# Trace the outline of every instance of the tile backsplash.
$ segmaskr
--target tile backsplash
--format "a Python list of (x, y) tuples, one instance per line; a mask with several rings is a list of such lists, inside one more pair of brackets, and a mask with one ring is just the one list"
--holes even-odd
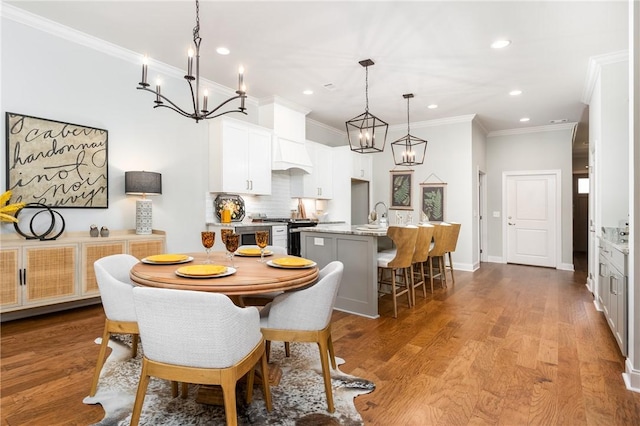
[[(272, 191), (271, 195), (265, 196), (257, 196), (244, 194), (240, 194), (245, 203), (245, 209), (246, 215), (244, 221), (251, 221), (250, 215), (259, 213), (264, 214), (268, 217), (290, 217), (290, 213), (292, 209), (297, 209), (298, 199), (290, 197), (290, 177), (288, 172), (284, 171), (272, 171)], [(207, 224), (218, 223), (213, 206), (217, 193), (205, 193), (205, 204), (206, 208), (205, 215)], [(307, 212), (316, 211), (308, 209), (313, 206), (307, 206), (310, 200), (305, 200), (305, 205)]]

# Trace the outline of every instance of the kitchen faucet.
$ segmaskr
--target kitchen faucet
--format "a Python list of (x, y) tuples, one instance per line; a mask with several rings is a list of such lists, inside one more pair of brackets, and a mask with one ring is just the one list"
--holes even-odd
[(385, 207), (385, 211), (382, 215), (379, 221), (379, 224), (384, 227), (388, 227), (388, 208), (384, 202), (380, 201), (375, 204), (374, 209), (374, 213), (375, 211), (377, 215), (377, 208), (380, 204)]

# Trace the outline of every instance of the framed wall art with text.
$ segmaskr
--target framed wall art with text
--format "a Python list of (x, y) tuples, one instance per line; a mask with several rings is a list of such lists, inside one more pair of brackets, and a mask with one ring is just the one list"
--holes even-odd
[(7, 189), (12, 191), (12, 202), (38, 203), (57, 208), (108, 208), (108, 134), (106, 130), (8, 112), (6, 116), (6, 179)]

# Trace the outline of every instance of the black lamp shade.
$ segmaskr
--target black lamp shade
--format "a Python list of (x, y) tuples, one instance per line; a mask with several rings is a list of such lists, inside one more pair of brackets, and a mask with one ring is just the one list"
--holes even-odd
[(374, 153), (384, 151), (385, 144), (388, 130), (388, 124), (382, 120), (365, 110), (364, 113), (346, 122), (346, 127), (349, 144), (352, 151), (360, 153)]
[(391, 143), (391, 146), (395, 164), (409, 166), (423, 164), (425, 159), (427, 145), (427, 141), (413, 136), (409, 134)]
[(125, 172), (125, 193), (133, 195), (143, 194), (146, 195), (157, 195), (162, 194), (162, 183), (161, 174), (156, 172), (136, 171)]

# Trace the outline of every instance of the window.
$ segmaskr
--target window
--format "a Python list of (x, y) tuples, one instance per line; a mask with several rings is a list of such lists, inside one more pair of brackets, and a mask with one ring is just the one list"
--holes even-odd
[(589, 179), (590, 178), (587, 177), (583, 178), (578, 178), (577, 180), (578, 186), (577, 193), (580, 194), (589, 194)]

